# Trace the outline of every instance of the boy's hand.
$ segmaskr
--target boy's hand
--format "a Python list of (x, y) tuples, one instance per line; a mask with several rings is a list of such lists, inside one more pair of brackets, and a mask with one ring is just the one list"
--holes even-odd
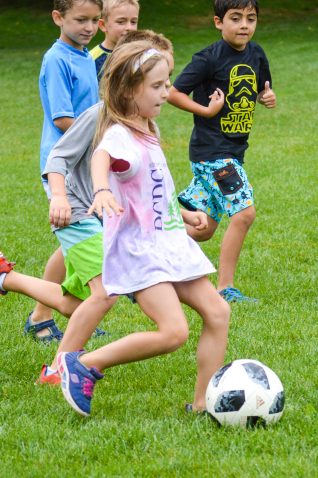
[(274, 92), (270, 87), (270, 85), (269, 81), (265, 81), (265, 88), (258, 96), (258, 102), (268, 108), (274, 108), (276, 105), (276, 96)]
[(218, 88), (216, 88), (216, 90), (209, 96), (210, 100), (210, 102), (207, 108), (208, 112), (208, 117), (211, 117), (216, 116), (223, 107), (224, 103), (224, 94), (222, 90)]
[(49, 216), (50, 224), (54, 225), (54, 226), (59, 228), (68, 226), (70, 222), (71, 216), (71, 207), (68, 201), (66, 196), (62, 195), (53, 195), (50, 201)]
[(96, 211), (97, 214), (101, 219), (103, 215), (103, 208), (108, 216), (108, 217), (112, 217), (112, 210), (116, 215), (120, 215), (124, 210), (124, 208), (118, 204), (113, 194), (109, 191), (99, 191), (95, 196), (94, 200), (92, 204), (87, 213), (88, 215), (92, 215)]

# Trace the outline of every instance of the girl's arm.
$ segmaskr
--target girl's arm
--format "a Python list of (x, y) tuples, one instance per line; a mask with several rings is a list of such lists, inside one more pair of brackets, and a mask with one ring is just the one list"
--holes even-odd
[(173, 105), (183, 110), (190, 112), (199, 116), (210, 118), (216, 116), (222, 108), (224, 104), (224, 93), (218, 87), (210, 96), (210, 102), (208, 106), (201, 105), (193, 100), (186, 94), (179, 91), (173, 86), (169, 90), (168, 102)]
[(112, 209), (116, 215), (120, 215), (124, 209), (118, 204), (109, 187), (108, 177), (110, 166), (110, 156), (105, 150), (99, 150), (94, 153), (91, 162), (91, 171), (93, 186), (93, 202), (87, 213), (89, 215), (94, 214), (95, 211), (101, 219), (102, 217), (104, 208), (108, 217), (112, 217)]

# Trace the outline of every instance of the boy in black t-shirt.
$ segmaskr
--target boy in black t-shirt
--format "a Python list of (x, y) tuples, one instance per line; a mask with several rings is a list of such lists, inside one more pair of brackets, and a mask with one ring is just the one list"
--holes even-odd
[[(196, 241), (203, 241), (212, 237), (224, 213), (230, 217), (230, 222), (223, 239), (220, 252), (218, 286), (219, 293), (229, 302), (237, 302), (245, 300), (256, 301), (241, 293), (234, 285), (234, 274), (245, 237), (256, 216), (253, 198), (253, 191), (242, 165), (257, 101), (268, 108), (274, 108), (276, 104), (276, 97), (271, 87), (271, 77), (268, 61), (262, 48), (254, 42), (250, 42), (256, 28), (259, 8), (257, 0), (215, 0), (214, 8), (215, 12), (214, 21), (216, 27), (222, 34), (221, 40), (209, 46), (193, 56), (192, 60), (178, 77), (171, 88), (168, 101), (178, 107), (194, 114), (194, 124), (189, 147), (191, 166), (195, 177), (187, 188), (179, 194), (179, 201), (185, 208), (192, 210), (200, 209), (208, 215), (208, 229), (200, 232), (187, 225), (188, 232)], [(193, 100), (188, 96), (193, 92)]]

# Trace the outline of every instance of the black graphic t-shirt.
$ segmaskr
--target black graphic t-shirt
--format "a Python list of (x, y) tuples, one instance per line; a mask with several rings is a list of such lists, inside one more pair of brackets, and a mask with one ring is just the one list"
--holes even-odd
[(252, 126), (255, 107), (258, 93), (264, 90), (265, 82), (269, 81), (272, 87), (271, 76), (268, 61), (262, 48), (254, 42), (249, 42), (244, 51), (238, 51), (229, 46), (223, 39), (214, 43), (193, 56), (192, 60), (175, 80), (174, 87), (179, 91), (188, 95), (193, 93), (193, 100), (207, 107), (210, 101), (209, 97), (217, 87), (224, 91), (225, 101), (222, 109), (213, 119), (194, 115), (194, 126), (190, 141), (190, 158), (191, 162), (208, 161), (229, 157), (236, 158), (243, 163), (245, 150), (248, 146), (248, 137)]

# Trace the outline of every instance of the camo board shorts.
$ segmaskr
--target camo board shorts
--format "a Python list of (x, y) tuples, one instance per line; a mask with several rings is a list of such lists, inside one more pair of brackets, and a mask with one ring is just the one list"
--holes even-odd
[(201, 210), (217, 222), (219, 223), (223, 215), (226, 214), (230, 217), (254, 204), (253, 193), (253, 189), (248, 180), (245, 170), (236, 159), (219, 159), (212, 162), (208, 162), (190, 163), (194, 176), (189, 186), (178, 195), (179, 203), (189, 210)]

